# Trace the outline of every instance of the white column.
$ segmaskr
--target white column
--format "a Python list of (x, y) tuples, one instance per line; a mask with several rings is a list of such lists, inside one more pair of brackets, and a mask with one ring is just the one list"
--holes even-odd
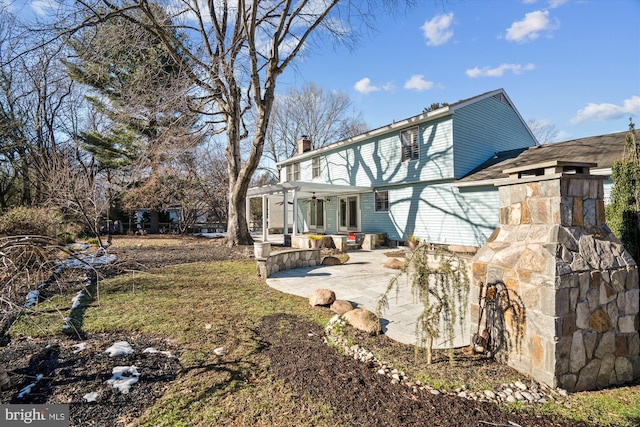
[(267, 242), (268, 240), (268, 230), (267, 209), (267, 203), (268, 199), (266, 194), (265, 194), (263, 195), (262, 196), (262, 238), (263, 242)]
[(284, 224), (283, 233), (285, 236), (289, 234), (288, 231), (288, 192), (285, 190), (283, 193), (283, 209), (284, 207), (283, 216), (283, 222)]
[(298, 223), (297, 200), (297, 190), (293, 188), (293, 220), (292, 235), (297, 237), (298, 233)]

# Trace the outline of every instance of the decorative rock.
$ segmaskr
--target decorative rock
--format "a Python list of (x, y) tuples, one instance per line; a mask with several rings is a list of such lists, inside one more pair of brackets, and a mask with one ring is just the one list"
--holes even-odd
[(516, 381), (514, 384), (514, 386), (521, 390), (526, 390), (527, 388), (527, 386), (523, 383), (520, 381)]
[(330, 305), (330, 310), (340, 315), (341, 315), (353, 309), (354, 308), (351, 302), (344, 300), (336, 300)]
[(395, 269), (398, 270), (402, 269), (402, 268), (404, 264), (403, 262), (395, 258), (390, 258), (384, 265), (385, 268)]
[(523, 391), (520, 393), (527, 401), (532, 402), (535, 400), (532, 394), (526, 391)]
[(336, 297), (334, 292), (328, 289), (315, 289), (309, 298), (309, 304), (312, 306), (326, 306), (330, 305), (335, 301)]
[(378, 335), (381, 331), (381, 326), (378, 317), (373, 313), (365, 309), (356, 308), (343, 314), (342, 317), (355, 328), (373, 335)]
[(321, 264), (324, 265), (332, 266), (336, 265), (340, 265), (341, 263), (340, 259), (336, 257), (332, 256), (327, 256), (323, 258)]

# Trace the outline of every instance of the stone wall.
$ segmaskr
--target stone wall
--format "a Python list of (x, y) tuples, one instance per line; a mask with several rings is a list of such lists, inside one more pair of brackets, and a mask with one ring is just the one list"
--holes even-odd
[[(474, 258), (472, 266), (471, 319), (477, 323), (471, 326), (475, 333), (480, 309), (478, 296), (486, 307), (479, 330), (489, 329), (496, 345), (496, 356), (515, 368), (553, 387), (561, 387), (569, 391), (589, 390), (629, 382), (640, 377), (640, 361), (639, 316), (640, 294), (637, 264), (605, 224), (602, 179), (588, 174), (588, 165), (556, 162), (533, 168), (531, 175), (522, 174), (523, 169), (514, 169), (512, 179), (499, 188), (500, 208), (499, 214), (500, 224)], [(491, 291), (486, 295), (487, 284)]]
[(274, 273), (283, 270), (320, 265), (321, 261), (321, 249), (294, 249), (270, 253), (270, 255), (264, 258), (256, 258), (258, 276), (266, 279)]

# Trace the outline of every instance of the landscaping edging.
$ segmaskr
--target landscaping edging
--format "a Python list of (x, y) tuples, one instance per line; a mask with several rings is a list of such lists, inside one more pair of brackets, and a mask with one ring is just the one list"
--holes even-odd
[(378, 374), (386, 376), (390, 378), (391, 383), (404, 385), (414, 391), (423, 390), (435, 395), (450, 395), (475, 401), (501, 403), (542, 404), (551, 401), (556, 403), (568, 394), (564, 389), (551, 389), (546, 384), (531, 380), (529, 385), (519, 381), (501, 385), (500, 390), (468, 391), (464, 385), (450, 392), (444, 392), (424, 384), (417, 380), (413, 382), (404, 372), (399, 371), (389, 364), (376, 358), (372, 352), (357, 344), (350, 344), (342, 332), (347, 323), (340, 315), (334, 315), (326, 325), (324, 342), (328, 345), (334, 346), (348, 356), (372, 366)]
[(274, 273), (284, 270), (303, 267), (311, 267), (321, 265), (321, 249), (295, 249), (275, 252), (263, 258), (256, 258), (258, 276), (265, 279)]

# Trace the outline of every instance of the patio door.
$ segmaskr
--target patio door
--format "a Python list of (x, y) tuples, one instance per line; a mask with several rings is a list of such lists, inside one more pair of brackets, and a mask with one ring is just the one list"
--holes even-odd
[(310, 231), (324, 231), (324, 201), (321, 199), (317, 199), (308, 203), (309, 208), (308, 213), (309, 227)]
[(359, 227), (359, 211), (358, 196), (349, 196), (347, 197), (338, 197), (338, 230), (343, 232), (350, 231), (358, 231)]

